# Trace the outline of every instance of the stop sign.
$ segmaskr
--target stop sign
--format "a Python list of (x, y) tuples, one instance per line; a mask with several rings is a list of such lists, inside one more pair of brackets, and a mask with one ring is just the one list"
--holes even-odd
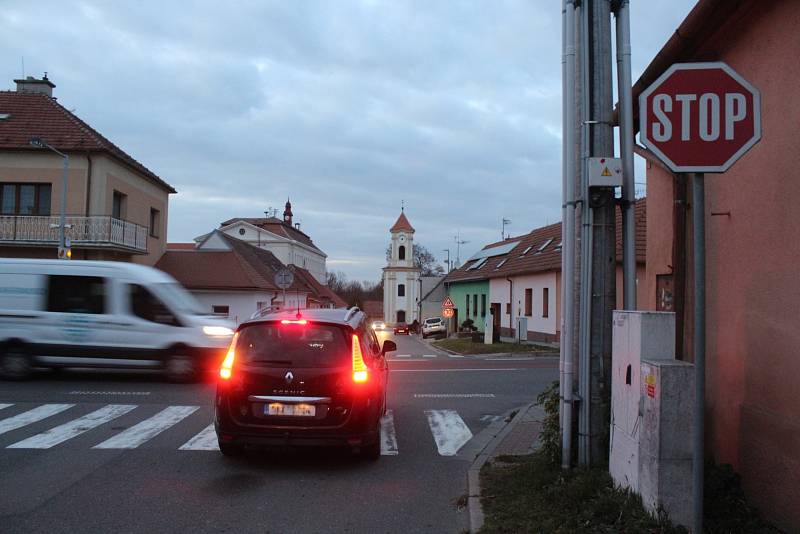
[(759, 91), (726, 64), (721, 62), (674, 64), (639, 96), (640, 124), (640, 141), (654, 153), (674, 172), (724, 172), (751, 147), (761, 139), (760, 96)]

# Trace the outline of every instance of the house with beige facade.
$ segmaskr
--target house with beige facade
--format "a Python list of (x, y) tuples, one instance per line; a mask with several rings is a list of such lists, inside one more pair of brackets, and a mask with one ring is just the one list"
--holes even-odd
[(69, 240), (73, 259), (130, 261), (150, 265), (155, 264), (166, 249), (167, 224), (169, 195), (177, 192), (170, 185), (59, 103), (53, 95), (54, 84), (44, 75), (43, 79), (28, 78), (16, 80), (17, 91), (0, 91), (0, 257), (56, 258), (58, 249), (62, 178), (64, 158), (49, 149), (32, 146), (31, 139), (39, 138), (68, 157), (65, 237)]

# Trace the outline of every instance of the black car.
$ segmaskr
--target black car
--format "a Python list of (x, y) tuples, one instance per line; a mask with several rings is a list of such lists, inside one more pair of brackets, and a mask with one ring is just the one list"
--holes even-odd
[(386, 393), (388, 370), (385, 353), (396, 350), (396, 344), (389, 340), (380, 345), (363, 312), (357, 308), (329, 310), (304, 310), (302, 314), (285, 312), (270, 314), (242, 323), (238, 328), (220, 371), (215, 401), (215, 427), (221, 452), (226, 455), (238, 454), (246, 446), (346, 446), (376, 460), (380, 454), (380, 420), (386, 409)]

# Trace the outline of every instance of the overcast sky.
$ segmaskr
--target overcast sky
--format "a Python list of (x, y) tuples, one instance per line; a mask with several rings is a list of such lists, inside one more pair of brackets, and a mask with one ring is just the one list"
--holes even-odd
[[(291, 197), (295, 219), (328, 256), (328, 270), (342, 270), (349, 278), (379, 280), (390, 228), (405, 201), (407, 215), (416, 229), (415, 240), (443, 261), (446, 247), (456, 256), (455, 234), (470, 242), (461, 247), (462, 260), (487, 243), (500, 239), (502, 217), (512, 220), (509, 230), (514, 236), (560, 219), (561, 7), (560, 0), (408, 1), (403, 0), (195, 2), (94, 2), (3, 0), (0, 12), (0, 89), (14, 89), (13, 79), (24, 73), (39, 77), (47, 70), (59, 101), (177, 189), (170, 200), (168, 240), (188, 241), (234, 216), (261, 216), (268, 207), (280, 207)], [(632, 0), (633, 77), (634, 81), (694, 5), (695, 0)]]

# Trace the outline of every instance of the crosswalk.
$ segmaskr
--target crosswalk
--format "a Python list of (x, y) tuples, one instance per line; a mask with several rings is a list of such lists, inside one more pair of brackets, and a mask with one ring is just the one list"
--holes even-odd
[[(141, 406), (134, 404), (109, 404), (79, 415), (81, 405), (55, 403), (36, 406), (9, 417), (0, 419), (0, 435), (18, 431), (22, 434), (29, 425), (45, 425), (49, 419), (72, 410), (76, 413), (76, 417), (7, 445), (6, 449), (50, 449), (97, 430), (128, 414), (137, 415)], [(91, 450), (111, 449), (122, 450), (139, 448), (162, 433), (180, 424), (194, 424), (185, 421), (193, 414), (199, 410), (200, 406), (176, 406), (166, 406), (154, 415), (147, 417), (104, 440), (90, 446)], [(426, 422), (438, 454), (442, 456), (454, 456), (473, 436), (472, 432), (456, 410), (425, 410), (420, 414)], [(397, 456), (399, 452), (394, 410), (387, 410), (380, 423), (381, 454), (385, 456)], [(218, 451), (217, 438), (213, 424), (204, 423), (204, 428), (176, 449), (181, 451)], [(8, 403), (0, 403), (0, 410), (7, 410), (15, 405)]]

